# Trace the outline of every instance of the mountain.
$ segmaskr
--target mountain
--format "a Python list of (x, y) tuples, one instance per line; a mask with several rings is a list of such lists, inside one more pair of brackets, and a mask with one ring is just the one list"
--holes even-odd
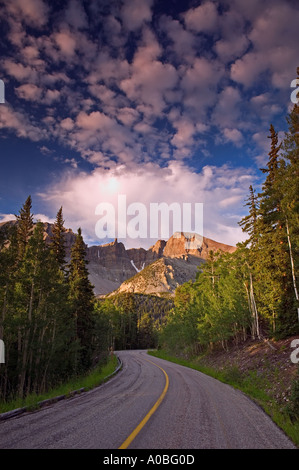
[(166, 293), (173, 294), (176, 288), (180, 285), (190, 280), (195, 280), (199, 265), (205, 261), (199, 258), (195, 259), (195, 257), (179, 258), (174, 257), (170, 258), (163, 256), (146, 267), (140, 272), (122, 283), (118, 289), (109, 295), (113, 295), (123, 293), (135, 293), (151, 295), (162, 295)]
[(92, 246), (87, 248), (88, 269), (90, 274), (90, 279), (95, 287), (95, 293), (98, 295), (110, 293), (116, 289), (126, 280), (130, 278), (147, 266), (163, 256), (163, 250), (166, 243), (161, 240), (147, 250), (143, 248), (133, 249), (126, 249), (123, 243), (118, 242), (116, 238), (113, 242), (98, 246)]
[[(159, 240), (147, 250), (143, 248), (136, 248), (126, 249), (123, 243), (115, 239), (113, 242), (97, 246), (86, 246), (86, 254), (90, 279), (94, 287), (95, 295), (105, 295), (114, 292), (163, 293), (167, 292), (173, 293), (177, 286), (191, 279), (195, 279), (198, 266), (207, 259), (210, 250), (215, 251), (219, 250), (231, 253), (237, 248), (218, 242), (205, 237), (201, 237), (196, 234), (188, 234), (181, 232), (177, 232), (167, 241)], [(65, 240), (67, 259), (70, 259), (71, 247), (75, 240), (76, 236), (72, 229), (66, 229)], [(44, 223), (44, 237), (46, 242), (50, 243), (53, 225), (49, 223)], [(15, 221), (0, 223), (0, 230), (10, 224), (15, 224)]]
[(123, 282), (118, 289), (111, 294), (130, 293), (149, 294), (162, 295), (166, 293), (173, 294), (176, 288), (180, 285), (190, 280), (195, 280), (199, 265), (204, 263), (208, 256), (211, 250), (216, 251), (220, 250), (224, 252), (232, 253), (236, 248), (231, 246), (216, 242), (207, 238), (192, 234), (187, 235), (181, 232), (177, 232), (165, 244), (162, 255), (155, 261), (147, 266), (137, 274)]

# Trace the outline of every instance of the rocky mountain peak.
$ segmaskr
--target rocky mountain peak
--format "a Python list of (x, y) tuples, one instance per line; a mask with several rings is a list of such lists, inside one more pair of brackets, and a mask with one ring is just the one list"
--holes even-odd
[[(167, 241), (159, 240), (148, 249), (140, 248), (134, 248), (126, 249), (123, 243), (115, 239), (111, 242), (102, 245), (92, 246), (86, 246), (86, 254), (91, 281), (95, 288), (95, 293), (104, 295), (111, 292), (120, 287), (121, 284), (137, 274), (141, 274), (146, 267), (160, 260), (153, 269), (145, 271), (155, 278), (159, 273), (160, 284), (165, 292), (172, 291), (174, 286), (190, 279), (194, 279), (198, 266), (208, 258), (210, 250), (216, 251), (220, 250), (226, 252), (232, 253), (236, 248), (232, 246), (220, 243), (193, 233), (177, 232)], [(64, 232), (67, 258), (70, 259), (71, 248), (77, 237), (71, 228)], [(46, 242), (50, 243), (53, 225), (49, 223), (44, 223), (44, 235)], [(129, 289), (134, 292), (138, 287), (133, 285), (135, 281), (125, 284), (124, 290)], [(142, 286), (142, 292), (146, 291), (145, 283), (140, 281), (143, 277), (139, 276), (138, 285)], [(150, 281), (152, 291), (154, 290), (155, 280)], [(0, 224), (0, 228), (6, 224), (16, 223), (12, 221)], [(170, 287), (167, 287), (168, 282)]]

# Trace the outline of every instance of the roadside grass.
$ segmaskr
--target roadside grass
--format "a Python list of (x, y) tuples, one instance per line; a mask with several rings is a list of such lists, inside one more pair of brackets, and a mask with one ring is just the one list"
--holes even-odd
[(228, 384), (241, 391), (248, 396), (264, 410), (268, 414), (278, 427), (280, 427), (288, 437), (292, 440), (295, 445), (299, 448), (299, 421), (291, 419), (286, 408), (277, 403), (271, 395), (267, 392), (270, 383), (268, 379), (260, 375), (254, 370), (244, 374), (235, 366), (219, 371), (216, 369), (204, 366), (200, 364), (200, 358), (192, 361), (187, 360), (176, 357), (162, 350), (149, 350), (147, 354), (197, 370), (222, 382)]
[(117, 357), (113, 355), (108, 358), (107, 364), (100, 363), (97, 367), (89, 373), (83, 376), (75, 378), (55, 388), (54, 388), (43, 394), (31, 393), (23, 399), (19, 398), (4, 402), (0, 402), (0, 413), (2, 413), (20, 408), (26, 408), (31, 411), (39, 408), (39, 402), (64, 395), (67, 397), (71, 396), (73, 391), (83, 389), (86, 391), (98, 386), (105, 382), (108, 377), (114, 372), (118, 364)]

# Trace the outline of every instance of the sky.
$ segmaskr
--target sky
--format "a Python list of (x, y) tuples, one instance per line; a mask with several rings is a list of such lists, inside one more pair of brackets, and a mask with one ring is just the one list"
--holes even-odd
[[(61, 205), (66, 227), (76, 231), (81, 226), (84, 239), (89, 245), (107, 243), (111, 238), (98, 238), (96, 231), (97, 223), (107, 219), (109, 227), (114, 223), (119, 240), (127, 247), (150, 247), (157, 240), (150, 236), (151, 204), (177, 204), (183, 213), (187, 203), (191, 207), (193, 228), (197, 203), (203, 203), (203, 235), (218, 241), (234, 245), (246, 238), (238, 223), (247, 212), (244, 205), (251, 185), (259, 191), (264, 177), (260, 169), (266, 166), (269, 149), (269, 128), (272, 123), (282, 140), (287, 127), (286, 116), (292, 107), (290, 86), (298, 67), (299, 5), (298, 0), (206, 0), (167, 0), (68, 0), (9, 0), (0, 2), (0, 76), (5, 86), (5, 103), (0, 103), (0, 221), (12, 220), (30, 194), (36, 220), (53, 222)], [(137, 235), (141, 215), (132, 209), (143, 206), (148, 230), (143, 237), (132, 238), (126, 231), (118, 232), (119, 196), (127, 201), (125, 223), (135, 225)], [(115, 213), (99, 213), (101, 203), (109, 203)]]

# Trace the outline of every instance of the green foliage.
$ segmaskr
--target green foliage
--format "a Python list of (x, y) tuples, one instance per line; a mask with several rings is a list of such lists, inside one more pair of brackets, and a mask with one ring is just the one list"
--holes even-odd
[(143, 349), (156, 347), (157, 343), (157, 334), (160, 329), (162, 324), (173, 305), (171, 300), (150, 295), (127, 293), (121, 293), (109, 298), (97, 301), (97, 313), (98, 321), (103, 321), (106, 325), (107, 335), (109, 346), (112, 350), (131, 349)]
[(17, 222), (17, 228), (18, 250), (18, 260), (22, 260), (26, 249), (33, 226), (33, 214), (31, 214), (32, 202), (31, 196), (29, 195), (19, 212), (19, 215), (16, 215)]
[(209, 259), (201, 268), (195, 282), (190, 281), (176, 289), (174, 302), (175, 306), (171, 313), (160, 337), (160, 346), (176, 352), (181, 351), (194, 355), (202, 348), (212, 343), (220, 343), (225, 349), (229, 340), (237, 342), (243, 339), (250, 324), (250, 316), (246, 288), (246, 283), (248, 276), (248, 272), (239, 251), (232, 254), (220, 255), (220, 253), (211, 254)]
[[(9, 224), (0, 230), (0, 337), (5, 342), (5, 364), (0, 364), (0, 399), (5, 401), (16, 397), (22, 398), (32, 393), (40, 394), (80, 373), (85, 373), (94, 362), (106, 354), (108, 349), (103, 330), (107, 326), (97, 320), (94, 305), (94, 295), (88, 280), (88, 273), (85, 261), (85, 247), (80, 230), (72, 254), (68, 278), (62, 268), (65, 264), (61, 249), (59, 257), (51, 244), (47, 244), (44, 239), (44, 226), (41, 222), (33, 225), (31, 210), (31, 198), (28, 197), (15, 223)], [(59, 211), (60, 234), (64, 231), (62, 223), (62, 211)]]
[(93, 320), (94, 300), (93, 287), (89, 281), (86, 257), (86, 250), (80, 227), (71, 251), (71, 258), (69, 268), (68, 282), (69, 286), (69, 301), (74, 321), (75, 337), (79, 343), (80, 349), (77, 360), (78, 371), (84, 370), (90, 368), (92, 361), (92, 340)]
[(277, 338), (299, 333), (298, 262), (299, 234), (299, 108), (296, 104), (287, 119), (289, 129), (281, 143), (278, 142), (278, 132), (270, 125), (270, 146), (269, 157), (266, 167), (262, 171), (265, 175), (262, 191), (257, 195), (253, 187), (249, 187), (249, 196), (245, 204), (248, 208), (248, 214), (238, 223), (248, 235), (246, 242), (238, 244), (237, 249), (233, 254), (210, 253), (210, 257), (205, 264), (201, 265), (196, 281), (187, 283), (176, 290), (174, 306), (159, 336), (159, 346), (177, 354), (193, 356), (204, 348), (221, 345), (225, 350), (232, 341), (236, 343), (246, 340), (249, 334), (254, 338), (273, 336)]
[(64, 226), (64, 221), (63, 219), (62, 206), (57, 213), (56, 219), (53, 226), (52, 232), (51, 243), (51, 247), (54, 253), (57, 262), (60, 268), (63, 270), (65, 266), (65, 262), (66, 252), (65, 245), (64, 234), (66, 230)]
[(290, 401), (286, 408), (287, 411), (292, 421), (298, 421), (299, 423), (299, 366), (298, 368), (296, 377), (293, 382), (292, 387), (290, 398)]

